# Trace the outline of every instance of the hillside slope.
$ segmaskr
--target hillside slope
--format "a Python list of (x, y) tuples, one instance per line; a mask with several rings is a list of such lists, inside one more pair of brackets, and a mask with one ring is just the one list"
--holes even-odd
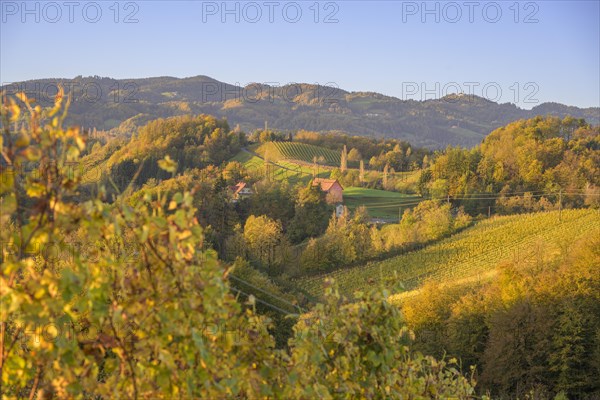
[(67, 93), (73, 88), (73, 99), (67, 123), (107, 130), (115, 128), (119, 134), (132, 134), (136, 128), (155, 118), (186, 114), (210, 114), (220, 118), (226, 118), (233, 124), (238, 124), (246, 131), (262, 128), (266, 120), (271, 128), (281, 130), (342, 131), (353, 135), (382, 136), (406, 140), (417, 146), (440, 148), (450, 145), (472, 146), (478, 144), (487, 133), (509, 122), (538, 115), (571, 116), (584, 119), (593, 124), (600, 124), (600, 109), (571, 107), (555, 103), (540, 104), (531, 110), (523, 110), (510, 103), (499, 104), (477, 96), (447, 96), (441, 99), (420, 101), (400, 99), (369, 92), (348, 92), (338, 88), (305, 84), (296, 84), (279, 87), (257, 84), (242, 87), (220, 82), (205, 75), (187, 78), (163, 77), (119, 80), (99, 77), (77, 77), (73, 79), (44, 79), (13, 83), (2, 87), (3, 93), (13, 94), (22, 90), (42, 104), (50, 105), (57, 84), (63, 84)]
[(312, 163), (316, 160), (320, 164), (325, 164), (331, 166), (340, 166), (340, 161), (341, 153), (330, 149), (303, 143), (291, 142), (268, 142), (259, 147), (256, 152), (262, 156), (274, 161), (287, 160), (293, 160), (305, 163)]
[(597, 231), (600, 221), (600, 216), (596, 210), (586, 210), (565, 210), (559, 218), (559, 211), (497, 217), (481, 221), (474, 226), (451, 237), (417, 251), (411, 252), (386, 260), (337, 271), (321, 276), (304, 278), (297, 281), (297, 286), (317, 297), (322, 296), (324, 279), (329, 277), (334, 278), (339, 285), (342, 293), (350, 295), (354, 292), (383, 282), (389, 286), (401, 282), (407, 291), (416, 288), (428, 278), (440, 282), (458, 279), (469, 279), (478, 280), (488, 278), (498, 264), (504, 260), (541, 255), (549, 257), (567, 252), (569, 245), (579, 238)]

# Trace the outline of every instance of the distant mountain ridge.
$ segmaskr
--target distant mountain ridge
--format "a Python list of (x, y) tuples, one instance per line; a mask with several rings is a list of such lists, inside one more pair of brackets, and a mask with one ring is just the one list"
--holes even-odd
[(66, 92), (73, 95), (67, 123), (106, 130), (113, 129), (116, 133), (131, 134), (140, 126), (153, 119), (185, 114), (207, 114), (227, 118), (230, 124), (238, 125), (246, 131), (262, 128), (267, 120), (269, 128), (280, 130), (342, 131), (347, 134), (398, 138), (420, 146), (439, 149), (448, 145), (474, 146), (493, 130), (515, 120), (529, 118), (539, 115), (570, 116), (583, 119), (592, 124), (600, 124), (600, 107), (581, 108), (555, 103), (544, 103), (526, 111), (510, 103), (499, 104), (481, 97), (466, 95), (451, 95), (440, 99), (423, 101), (405, 100), (372, 92), (349, 92), (338, 88), (308, 84), (295, 84), (278, 87), (261, 84), (251, 84), (244, 87), (218, 81), (205, 75), (187, 78), (162, 77), (135, 79), (118, 79), (95, 77), (78, 77), (71, 79), (41, 79), (3, 85), (1, 89), (3, 94), (12, 94), (22, 90), (45, 106), (50, 104), (58, 84), (62, 84)]

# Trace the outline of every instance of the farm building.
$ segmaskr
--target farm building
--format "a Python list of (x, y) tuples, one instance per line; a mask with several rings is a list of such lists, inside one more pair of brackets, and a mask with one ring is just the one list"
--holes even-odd
[(230, 188), (232, 192), (233, 196), (233, 201), (236, 202), (241, 199), (242, 199), (246, 198), (254, 194), (253, 190), (251, 189), (249, 185), (244, 182), (240, 182), (234, 186)]
[(319, 185), (322, 191), (327, 192), (326, 199), (329, 204), (335, 204), (343, 202), (343, 188), (337, 179), (314, 178), (311, 185), (315, 186)]

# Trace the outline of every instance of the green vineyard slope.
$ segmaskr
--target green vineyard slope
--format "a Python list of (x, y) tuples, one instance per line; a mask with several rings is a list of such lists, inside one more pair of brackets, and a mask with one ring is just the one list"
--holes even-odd
[(563, 210), (559, 216), (559, 211), (496, 217), (482, 221), (464, 231), (418, 251), (414, 251), (382, 261), (340, 270), (324, 275), (300, 279), (296, 282), (297, 286), (318, 298), (322, 295), (324, 278), (333, 277), (339, 285), (342, 293), (350, 295), (355, 291), (383, 283), (390, 286), (401, 281), (405, 290), (415, 289), (426, 279), (443, 282), (469, 278), (478, 281), (489, 277), (500, 262), (511, 259), (541, 256), (548, 257), (567, 253), (569, 245), (582, 236), (592, 234), (600, 228), (600, 217), (597, 210)]

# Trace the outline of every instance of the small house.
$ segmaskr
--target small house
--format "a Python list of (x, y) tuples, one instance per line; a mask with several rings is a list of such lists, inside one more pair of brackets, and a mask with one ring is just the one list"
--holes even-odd
[(253, 190), (250, 187), (247, 183), (244, 182), (240, 182), (234, 186), (231, 187), (233, 202), (236, 202), (240, 200), (248, 197), (254, 194)]
[(335, 204), (343, 202), (343, 188), (337, 179), (314, 178), (312, 182), (312, 186), (320, 186), (320, 189), (324, 192), (326, 192), (326, 201), (330, 204)]

